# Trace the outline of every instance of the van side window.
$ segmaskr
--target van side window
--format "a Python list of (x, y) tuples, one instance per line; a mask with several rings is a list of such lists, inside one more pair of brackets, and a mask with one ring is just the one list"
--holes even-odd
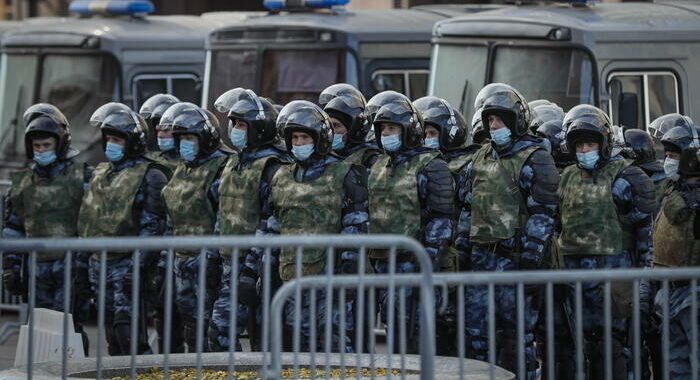
[(407, 95), (410, 99), (414, 100), (427, 95), (427, 90), (429, 70), (413, 69), (415, 70), (377, 70), (372, 73), (372, 84), (374, 92), (377, 93), (384, 91), (391, 90)]
[(650, 122), (662, 115), (676, 112), (680, 112), (678, 80), (672, 72), (617, 72), (610, 75), (608, 79), (608, 90), (610, 95), (609, 108), (613, 124), (620, 125), (630, 128), (640, 128), (645, 129)]
[(145, 74), (138, 75), (133, 79), (132, 90), (135, 110), (138, 110), (145, 101), (152, 96), (159, 93), (168, 93), (174, 95), (181, 101), (199, 104), (201, 100), (201, 90), (197, 76), (190, 74)]

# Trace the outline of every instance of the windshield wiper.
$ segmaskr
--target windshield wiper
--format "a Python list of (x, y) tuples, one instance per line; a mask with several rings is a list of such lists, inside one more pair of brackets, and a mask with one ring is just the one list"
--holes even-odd
[(13, 118), (9, 121), (10, 127), (10, 133), (5, 134), (0, 141), (0, 146), (5, 146), (5, 141), (8, 136), (12, 136), (8, 150), (8, 154), (5, 158), (15, 158), (17, 155), (17, 149), (16, 145), (20, 114), (21, 110), (21, 100), (23, 97), (24, 89), (24, 85), (20, 85), (18, 92), (15, 108), (15, 112)]

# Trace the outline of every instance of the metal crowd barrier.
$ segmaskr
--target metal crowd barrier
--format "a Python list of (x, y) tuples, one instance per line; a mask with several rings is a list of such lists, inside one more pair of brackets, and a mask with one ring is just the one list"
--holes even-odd
[[(434, 319), (432, 294), (432, 264), (424, 248), (415, 240), (400, 236), (384, 235), (326, 235), (308, 236), (174, 237), (70, 239), (32, 239), (0, 240), (0, 252), (28, 253), (29, 257), (28, 337), (26, 369), (27, 379), (32, 380), (34, 365), (33, 355), (34, 311), (36, 292), (36, 268), (37, 256), (46, 251), (65, 251), (64, 294), (71, 295), (72, 252), (91, 252), (99, 254), (99, 282), (97, 292), (97, 355), (95, 359), (95, 378), (103, 379), (103, 363), (106, 359), (105, 342), (105, 298), (108, 251), (131, 251), (133, 263), (138, 263), (143, 251), (167, 251), (164, 305), (165, 320), (162, 368), (165, 380), (169, 378), (172, 309), (174, 254), (175, 250), (199, 250), (199, 282), (197, 299), (196, 358), (194, 363), (197, 380), (201, 377), (203, 366), (203, 354), (205, 341), (204, 304), (207, 259), (206, 248), (226, 250), (232, 253), (231, 262), (238, 263), (243, 251), (252, 248), (264, 249), (262, 299), (262, 364), (270, 365), (270, 343), (271, 257), (273, 249), (296, 247), (296, 277), (301, 278), (301, 259), (304, 249), (313, 248), (327, 249), (325, 280), (337, 277), (333, 272), (335, 265), (336, 249), (355, 249), (359, 251), (359, 267), (363, 272), (368, 264), (365, 258), (369, 249), (388, 250), (390, 288), (401, 275), (395, 275), (395, 264), (399, 253), (403, 255), (410, 254), (420, 269), (420, 289), (426, 312), (421, 313), (420, 333), (422, 337), (434, 337)], [(137, 345), (140, 289), (141, 265), (132, 265), (132, 303), (129, 370), (131, 378), (136, 379), (139, 361), (143, 356), (137, 356)], [(231, 286), (230, 339), (235, 338), (236, 318), (238, 265), (232, 265)], [(63, 349), (60, 376), (65, 379), (68, 375), (68, 348), (69, 314), (65, 312), (63, 320)], [(427, 375), (431, 371), (435, 348), (433, 340), (425, 338), (421, 343), (421, 359)], [(237, 354), (231, 342), (229, 353), (229, 376), (233, 373)], [(64, 297), (64, 310), (71, 310), (70, 297)], [(268, 371), (267, 376), (279, 378), (281, 372), (272, 373)], [(363, 283), (370, 276), (360, 276), (359, 284)], [(272, 336), (273, 343), (278, 343), (279, 336)]]

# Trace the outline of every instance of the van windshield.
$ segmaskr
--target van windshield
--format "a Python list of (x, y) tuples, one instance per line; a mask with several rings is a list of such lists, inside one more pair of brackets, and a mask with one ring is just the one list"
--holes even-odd
[(92, 157), (85, 151), (94, 150), (99, 144), (99, 131), (89, 126), (88, 120), (94, 110), (103, 104), (118, 98), (118, 69), (114, 59), (106, 55), (87, 55), (47, 54), (40, 60), (37, 54), (14, 54), (8, 53), (2, 55), (2, 71), (0, 71), (1, 94), (0, 99), (0, 161), (7, 165), (22, 163), (25, 158), (23, 136), (24, 126), (21, 120), (24, 110), (34, 103), (41, 102), (51, 103), (61, 109), (69, 121), (72, 135), (72, 147), (83, 152), (86, 160), (93, 161), (99, 157)]
[(528, 101), (539, 99), (546, 99), (557, 104), (566, 110), (580, 104), (594, 104), (594, 86), (592, 65), (589, 55), (578, 49), (568, 48), (544, 48), (500, 46), (496, 47), (492, 73), (492, 82), (508, 83), (520, 91)]

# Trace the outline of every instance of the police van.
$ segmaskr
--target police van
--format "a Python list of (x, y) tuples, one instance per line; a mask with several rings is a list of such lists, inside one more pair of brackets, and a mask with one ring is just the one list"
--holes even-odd
[(24, 152), (22, 114), (29, 105), (38, 102), (49, 102), (60, 108), (71, 122), (72, 145), (83, 152), (78, 160), (93, 162), (104, 160), (98, 130), (89, 126), (88, 120), (94, 110), (103, 104), (112, 101), (122, 102), (138, 110), (143, 101), (155, 93), (166, 92), (174, 94), (183, 101), (200, 102), (205, 57), (204, 44), (207, 34), (216, 27), (251, 15), (243, 12), (223, 12), (192, 16), (148, 16), (154, 9), (150, 1), (132, 0), (128, 1), (73, 1), (69, 10), (80, 17), (47, 19), (40, 22), (25, 21), (22, 26), (3, 35), (0, 81), (0, 179), (8, 179), (8, 172), (24, 165), (26, 160)]
[(348, 4), (348, 0), (309, 0), (296, 3), (305, 4), (306, 8), (283, 9), (285, 1), (266, 0), (264, 4), (271, 11), (263, 17), (253, 17), (213, 31), (207, 39), (207, 70), (203, 102), (204, 107), (211, 106), (218, 96), (227, 90), (237, 87), (249, 88), (279, 104), (284, 104), (292, 100), (304, 99), (316, 102), (321, 91), (329, 85), (340, 82), (352, 83), (368, 96), (380, 91), (392, 89), (404, 93), (414, 99), (426, 95), (430, 60), (430, 38), (433, 25), (438, 21), (461, 14), (498, 8), (491, 5), (426, 6), (409, 9), (371, 10), (348, 10), (338, 5)]
[(475, 96), (484, 85), (493, 82), (506, 82), (520, 90), (528, 100), (548, 99), (567, 109), (582, 103), (599, 106), (609, 113), (615, 125), (645, 129), (650, 122), (663, 114), (679, 112), (700, 121), (700, 8), (700, 1), (662, 1), (651, 3), (590, 3), (584, 0), (566, 4), (516, 6), (453, 18), (439, 22), (434, 26), (430, 84), (430, 93), (459, 106), (469, 121), (474, 111), (473, 106)]

